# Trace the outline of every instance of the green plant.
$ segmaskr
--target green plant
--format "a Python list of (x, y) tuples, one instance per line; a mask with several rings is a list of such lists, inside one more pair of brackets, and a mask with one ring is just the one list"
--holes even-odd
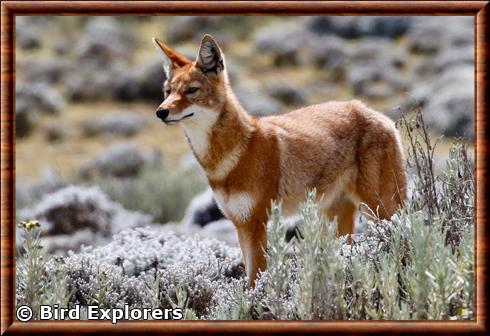
[(17, 305), (27, 305), (32, 309), (34, 318), (38, 318), (41, 305), (52, 305), (57, 304), (61, 307), (67, 308), (71, 294), (68, 289), (66, 276), (58, 269), (51, 273), (46, 271), (46, 266), (48, 262), (58, 264), (63, 262), (61, 258), (53, 257), (45, 258), (42, 253), (42, 248), (39, 238), (39, 233), (40, 223), (36, 220), (22, 221), (17, 225), (25, 236), (24, 244), (22, 246), (21, 256), (17, 258), (16, 267), (16, 299)]
[(155, 164), (146, 166), (138, 176), (127, 178), (121, 178), (111, 177), (98, 179), (96, 183), (108, 194), (111, 199), (120, 203), (127, 209), (140, 211), (152, 215), (155, 221), (161, 223), (165, 223), (171, 221), (177, 221), (181, 219), (187, 206), (192, 198), (199, 192), (205, 188), (205, 179), (203, 175), (195, 169), (184, 170), (180, 169), (171, 169), (168, 166)]

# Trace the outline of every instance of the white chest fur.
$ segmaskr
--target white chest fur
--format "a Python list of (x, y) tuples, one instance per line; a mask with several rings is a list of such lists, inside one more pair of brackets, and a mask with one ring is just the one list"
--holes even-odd
[(251, 216), (254, 204), (254, 200), (251, 195), (245, 192), (234, 193), (230, 194), (226, 193), (221, 190), (213, 190), (214, 196), (218, 205), (227, 217), (231, 217), (231, 218), (242, 222), (246, 222)]
[[(219, 114), (218, 112), (209, 109), (198, 107), (191, 107), (182, 112), (182, 114), (187, 115), (194, 112), (194, 116), (191, 117), (182, 121), (182, 126), (196, 156), (202, 160), (206, 155), (210, 148), (210, 136), (213, 125), (215, 124)], [(222, 180), (227, 177), (230, 172), (236, 167), (244, 150), (243, 146), (238, 144), (228, 152), (223, 154), (223, 155), (213, 170), (207, 170), (206, 173), (208, 177), (216, 180)]]
[(192, 113), (194, 113), (194, 115), (188, 119), (182, 120), (181, 124), (186, 134), (195, 153), (199, 158), (203, 158), (207, 153), (209, 146), (209, 138), (212, 128), (218, 117), (219, 113), (213, 110), (194, 106), (192, 106), (181, 113), (185, 115)]

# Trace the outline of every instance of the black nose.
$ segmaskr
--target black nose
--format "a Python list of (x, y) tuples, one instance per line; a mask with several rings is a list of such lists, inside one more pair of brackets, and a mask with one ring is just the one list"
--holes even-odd
[(169, 114), (169, 110), (168, 109), (158, 108), (156, 112), (156, 116), (162, 120), (163, 122), (166, 119)]

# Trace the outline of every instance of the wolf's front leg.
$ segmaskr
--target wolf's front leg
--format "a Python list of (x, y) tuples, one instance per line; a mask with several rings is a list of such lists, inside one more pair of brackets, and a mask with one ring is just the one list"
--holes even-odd
[(248, 284), (250, 287), (254, 287), (258, 272), (262, 271), (266, 269), (266, 260), (265, 253), (267, 245), (267, 241), (266, 222), (259, 220), (249, 220), (246, 224), (236, 225), (239, 241), (243, 256), (247, 275), (248, 277)]

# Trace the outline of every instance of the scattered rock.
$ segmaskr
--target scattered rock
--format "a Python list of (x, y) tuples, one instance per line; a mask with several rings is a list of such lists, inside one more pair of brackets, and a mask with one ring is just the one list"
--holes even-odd
[(262, 91), (257, 85), (253, 84), (243, 84), (240, 86), (236, 87), (234, 91), (237, 97), (247, 111), (248, 112), (256, 116), (267, 116), (277, 114), (282, 112), (282, 105), (278, 101), (271, 97), (262, 93)]
[(305, 37), (306, 33), (302, 28), (295, 25), (287, 24), (277, 24), (275, 25), (267, 26), (257, 31), (254, 36), (254, 43), (259, 53), (267, 53), (272, 55), (274, 59), (273, 61), (276, 66), (291, 65), (298, 65), (304, 63), (302, 50), (308, 40)]
[(101, 135), (99, 134), (108, 135), (131, 136), (141, 131), (147, 125), (147, 120), (139, 114), (127, 111), (114, 111), (103, 115), (100, 119), (88, 119), (83, 121), (80, 126), (84, 135), (90, 136)]
[(182, 221), (183, 224), (188, 226), (194, 224), (203, 227), (210, 223), (225, 218), (218, 206), (213, 196), (211, 188), (208, 188), (203, 192), (195, 197), (190, 203), (186, 210), (184, 218)]
[(51, 122), (43, 127), (43, 130), (44, 136), (48, 142), (52, 143), (56, 143), (60, 142), (66, 138), (68, 134), (68, 132), (66, 126), (59, 123)]
[(73, 41), (75, 37), (68, 35), (66, 35), (56, 40), (53, 46), (53, 51), (59, 56), (65, 56), (69, 54), (73, 51)]
[(23, 137), (29, 135), (32, 131), (37, 123), (37, 120), (40, 113), (56, 113), (64, 106), (64, 102), (59, 93), (50, 86), (44, 83), (38, 82), (34, 83), (21, 83), (16, 86), (15, 108), (16, 118), (16, 137)]
[(123, 228), (128, 228), (151, 224), (151, 216), (136, 212), (132, 212), (125, 209), (120, 205), (111, 201), (98, 187), (91, 187), (69, 186), (46, 195), (36, 204), (30, 208), (22, 209), (19, 213), (19, 218), (23, 220), (38, 219), (41, 223), (41, 230), (44, 235), (70, 234), (83, 229), (88, 229), (106, 236), (118, 232)]
[(305, 19), (305, 24), (309, 31), (319, 35), (328, 34), (332, 34), (333, 32), (333, 27), (332, 29), (333, 24), (331, 18), (332, 17), (324, 16), (319, 16), (317, 17), (309, 17)]
[[(474, 16), (456, 16), (454, 17), (450, 17), (450, 22), (445, 22), (446, 28), (446, 33), (445, 37), (447, 41), (446, 44), (449, 47), (459, 48), (469, 46), (473, 47), (474, 45), (475, 30), (474, 29)], [(446, 18), (446, 21), (448, 17), (438, 17), (441, 18)]]
[(412, 21), (409, 17), (391, 16), (378, 16), (376, 17), (372, 17), (369, 30), (367, 35), (380, 36), (390, 38), (396, 38), (401, 36), (405, 34), (410, 27)]
[(355, 94), (373, 98), (388, 98), (393, 95), (396, 91), (401, 91), (406, 90), (409, 86), (409, 79), (396, 69), (395, 68), (387, 69), (382, 66), (382, 64), (370, 64), (370, 66), (361, 65), (351, 66), (347, 74), (347, 81), (352, 87)]
[(388, 67), (400, 68), (404, 67), (407, 57), (407, 55), (403, 49), (393, 44), (392, 41), (385, 38), (367, 37), (356, 43), (356, 44), (351, 53), (351, 57), (350, 61), (355, 64), (370, 65), (375, 64), (373, 65)]
[(75, 56), (76, 60), (76, 67), (64, 76), (63, 82), (68, 98), (74, 101), (110, 98), (125, 100), (138, 98), (133, 89), (138, 87), (132, 72), (130, 62), (138, 43), (136, 36), (130, 28), (130, 21), (119, 18), (104, 16), (88, 18), (85, 27), (85, 33), (82, 37), (80, 42), (76, 44)]
[(23, 49), (29, 50), (30, 49), (35, 49), (41, 47), (42, 43), (41, 30), (47, 21), (39, 17), (16, 16), (15, 21), (16, 27), (15, 31), (16, 45)]
[(165, 224), (165, 230), (175, 231), (188, 236), (196, 234), (205, 238), (214, 238), (225, 242), (231, 246), (238, 246), (237, 234), (235, 226), (230, 220), (226, 219), (217, 205), (210, 187), (203, 192), (197, 195), (190, 203), (186, 210), (185, 215), (181, 223), (174, 227)]
[(139, 98), (157, 102), (160, 103), (163, 99), (163, 84), (166, 79), (163, 69), (163, 63), (161, 58), (154, 58), (144, 62), (138, 70), (137, 69), (138, 73), (136, 75), (138, 82), (139, 89), (138, 90), (138, 96)]
[(441, 22), (434, 17), (429, 20), (421, 20), (416, 24), (414, 24), (412, 28), (408, 34), (409, 45), (412, 51), (417, 53), (430, 54), (434, 54), (440, 49), (441, 49), (444, 43), (444, 35), (446, 31), (446, 26), (441, 25)]
[(145, 165), (156, 161), (160, 158), (154, 151), (141, 151), (132, 143), (116, 143), (100, 153), (93, 159), (90, 160), (81, 166), (79, 174), (83, 179), (88, 179), (95, 175), (122, 177), (136, 176)]
[(467, 65), (459, 65), (448, 68), (437, 80), (416, 85), (409, 98), (402, 106), (402, 109), (410, 109), (414, 103), (418, 105), (423, 109), (427, 122), (438, 131), (447, 136), (464, 136), (470, 138), (474, 138), (474, 70), (473, 66)]
[(51, 86), (43, 82), (36, 82), (32, 83), (21, 83), (16, 86), (16, 109), (27, 109), (41, 113), (56, 113), (64, 106), (64, 102), (60, 94)]
[(16, 45), (23, 49), (32, 49), (39, 48), (41, 45), (41, 37), (38, 31), (37, 31), (33, 29), (21, 30), (17, 29), (16, 32)]
[(473, 40), (474, 34), (473, 17), (438, 17), (434, 16), (429, 19), (426, 17), (416, 17), (407, 35), (409, 46), (412, 51), (423, 54), (428, 54), (432, 55), (445, 48), (450, 48), (466, 46), (472, 46), (474, 42)]
[[(298, 239), (298, 240), (303, 238), (298, 228), (301, 226), (301, 221), (300, 217), (298, 214), (288, 217), (283, 218), (284, 225), (287, 229), (285, 235), (285, 241), (290, 242), (293, 238)], [(268, 225), (271, 225), (271, 222), (269, 220)]]
[(131, 136), (136, 134), (144, 128), (147, 124), (147, 120), (140, 115), (133, 113), (120, 111), (122, 112), (112, 112), (103, 116), (100, 120), (99, 127), (100, 125), (100, 131), (105, 134), (110, 134), (127, 136)]
[(63, 80), (66, 95), (70, 101), (95, 100), (95, 99), (114, 98), (114, 90), (118, 87), (114, 85), (114, 80), (118, 76), (111, 70), (116, 67), (116, 64), (109, 65), (102, 69), (100, 65), (95, 60), (93, 61), (88, 60), (80, 64), (77, 68), (77, 70), (66, 74)]
[(16, 208), (21, 209), (27, 207), (31, 207), (34, 203), (39, 201), (45, 194), (51, 193), (66, 186), (66, 182), (57, 170), (49, 166), (48, 168), (42, 169), (40, 176), (36, 181), (22, 181), (16, 180)]
[(411, 79), (409, 74), (403, 72), (406, 56), (402, 50), (398, 49), (387, 39), (375, 38), (365, 38), (357, 44), (352, 53), (351, 58), (346, 77), (347, 82), (351, 85), (355, 93), (369, 98), (380, 99), (388, 99), (396, 93), (401, 91), (405, 91), (411, 86)]
[(266, 91), (270, 96), (287, 105), (293, 105), (297, 106), (306, 104), (306, 100), (307, 101), (305, 92), (301, 89), (299, 87), (287, 84), (275, 84), (267, 87)]
[(64, 80), (66, 83), (66, 93), (70, 100), (77, 101), (109, 98), (122, 101), (132, 101), (138, 99), (142, 99), (160, 103), (163, 99), (162, 87), (165, 78), (162, 66), (162, 60), (158, 58), (153, 58), (142, 63), (139, 67), (132, 69), (125, 63), (120, 60), (116, 61), (105, 69), (101, 70), (99, 65), (95, 62), (85, 62), (82, 67), (83, 71), (79, 70), (66, 76)]
[(464, 47), (454, 48), (449, 48), (442, 51), (435, 57), (433, 66), (437, 72), (441, 72), (454, 65), (467, 64), (473, 66), (474, 64), (474, 50), (473, 46), (468, 46)]
[(29, 109), (25, 102), (16, 101), (16, 108), (15, 112), (16, 124), (15, 123), (16, 131), (16, 137), (19, 138), (25, 137), (31, 134), (36, 124), (37, 118), (38, 120), (38, 115), (33, 111)]
[(358, 38), (368, 36), (379, 36), (389, 38), (395, 38), (404, 34), (410, 26), (411, 21), (409, 17), (371, 16), (314, 16), (306, 19), (306, 25), (309, 30), (317, 34), (335, 34), (345, 38)]
[(246, 110), (250, 113), (256, 116), (268, 116), (278, 114), (282, 112), (282, 108), (280, 104), (275, 100), (266, 95), (260, 94), (255, 94), (252, 96), (242, 92), (239, 96), (240, 101), (242, 102)]
[(430, 125), (440, 132), (450, 137), (462, 136), (468, 138), (474, 138), (474, 94), (473, 85), (464, 84), (460, 83), (443, 87), (436, 95), (436, 92), (427, 105), (426, 109)]
[(309, 42), (313, 63), (320, 67), (323, 67), (330, 70), (343, 70), (348, 63), (352, 52), (352, 48), (350, 44), (346, 43), (346, 41), (334, 35), (324, 35), (310, 38)]
[(130, 69), (125, 65), (121, 63), (114, 67), (114, 69), (110, 71), (113, 75), (111, 81), (111, 90), (110, 94), (113, 99), (121, 101), (132, 101), (140, 98), (143, 93), (138, 75), (135, 70)]
[(116, 59), (126, 59), (130, 56), (131, 52), (136, 45), (136, 37), (132, 34), (132, 30), (127, 28), (127, 23), (123, 25), (122, 20), (115, 17), (105, 16), (95, 16), (87, 19), (85, 27), (85, 34), (84, 38), (78, 45), (78, 55), (79, 61), (89, 60), (91, 62), (97, 62), (100, 66), (109, 65)]
[(27, 61), (22, 63), (22, 73), (25, 82), (42, 82), (48, 85), (52, 85), (61, 81), (63, 76), (65, 72), (70, 71), (69, 66), (69, 62), (65, 59), (37, 59)]
[(207, 16), (178, 16), (173, 19), (169, 24), (166, 30), (166, 40), (169, 43), (176, 43), (184, 41), (193, 38), (208, 27), (210, 22), (211, 18)]
[[(225, 46), (230, 39), (240, 37), (248, 33), (249, 30), (253, 27), (253, 23), (245, 17), (204, 16), (178, 16), (173, 18), (168, 24), (165, 31), (166, 35), (166, 42), (173, 44), (180, 43), (189, 40), (200, 40), (204, 34), (212, 34), (219, 42), (219, 46)], [(228, 32), (222, 27), (239, 27), (239, 29), (232, 29)]]
[(362, 89), (358, 92), (365, 97), (372, 99), (388, 99), (394, 95), (395, 93), (392, 86), (390, 86), (388, 82), (379, 81), (377, 82), (372, 82), (367, 85), (361, 87)]

